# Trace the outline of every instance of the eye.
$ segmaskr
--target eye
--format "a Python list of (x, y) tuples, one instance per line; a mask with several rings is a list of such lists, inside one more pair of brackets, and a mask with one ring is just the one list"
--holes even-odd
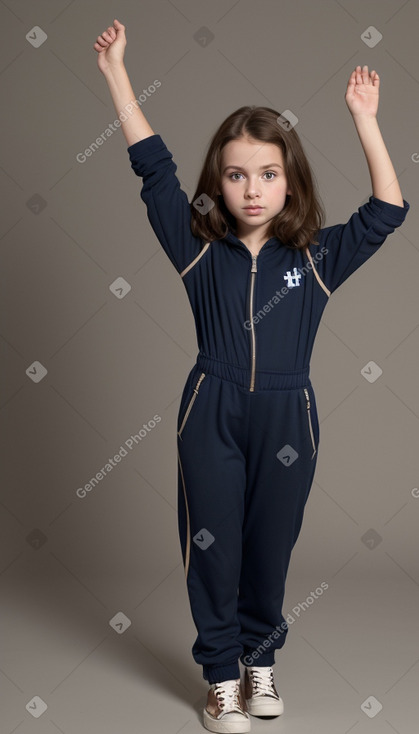
[[(235, 172), (229, 175), (229, 177), (230, 179), (236, 181), (240, 179), (238, 179), (233, 177), (238, 176), (242, 176), (243, 174), (239, 172)], [(272, 171), (268, 171), (263, 175), (269, 175), (273, 177), (274, 178), (268, 178), (267, 180), (271, 181), (276, 177), (276, 173)]]

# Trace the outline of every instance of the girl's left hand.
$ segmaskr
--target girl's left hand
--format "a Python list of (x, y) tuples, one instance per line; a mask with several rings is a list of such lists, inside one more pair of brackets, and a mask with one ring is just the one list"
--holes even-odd
[(346, 103), (352, 115), (363, 115), (373, 117), (377, 115), (379, 96), (379, 87), (380, 81), (377, 73), (374, 69), (370, 74), (366, 64), (361, 71), (361, 66), (357, 66), (350, 76), (347, 87), (345, 98)]

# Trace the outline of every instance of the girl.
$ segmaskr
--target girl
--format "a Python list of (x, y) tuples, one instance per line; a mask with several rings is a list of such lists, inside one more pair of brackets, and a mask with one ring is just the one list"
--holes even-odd
[[(178, 527), (191, 610), (198, 634), (191, 651), (209, 684), (208, 699), (203, 712), (203, 725), (212, 732), (249, 732), (250, 715), (275, 717), (283, 712), (283, 705), (273, 678), (274, 651), (284, 646), (287, 630), (282, 607), (290, 555), (299, 534), (317, 460), (319, 428), (315, 397), (309, 376), (311, 352), (321, 316), (331, 294), (379, 248), (389, 234), (403, 222), (410, 205), (404, 200), (376, 120), (379, 92), (379, 74), (358, 65), (350, 76), (345, 97), (369, 165), (373, 194), (346, 223), (322, 228), (324, 214), (300, 139), (287, 119), (268, 107), (242, 107), (228, 116), (212, 138), (192, 204), (180, 188), (172, 156), (159, 134), (155, 134), (137, 105), (123, 62), (126, 39), (124, 26), (116, 20), (95, 42), (99, 68), (106, 78), (124, 132), (133, 171), (144, 180), (141, 193), (153, 231), (185, 284), (195, 319), (199, 353), (185, 384), (179, 408), (177, 428), (178, 464)], [(239, 661), (246, 667), (241, 687)]]

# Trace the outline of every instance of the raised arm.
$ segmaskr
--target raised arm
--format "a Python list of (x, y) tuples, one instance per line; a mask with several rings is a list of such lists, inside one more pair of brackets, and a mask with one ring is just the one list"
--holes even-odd
[(115, 18), (114, 24), (100, 35), (93, 47), (98, 53), (98, 66), (107, 81), (117, 114), (121, 121), (121, 126), (127, 142), (129, 146), (155, 134), (145, 117), (136, 100), (123, 60), (126, 45), (125, 26)]
[(368, 66), (361, 67), (357, 66), (350, 76), (346, 91), (345, 100), (353, 118), (354, 123), (366, 157), (371, 179), (373, 196), (383, 201), (403, 207), (403, 198), (395, 171), (380, 131), (377, 119), (380, 80), (376, 71), (368, 72)]

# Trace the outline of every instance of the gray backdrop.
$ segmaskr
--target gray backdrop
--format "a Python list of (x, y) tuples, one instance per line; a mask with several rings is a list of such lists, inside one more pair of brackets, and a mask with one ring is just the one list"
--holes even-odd
[[(296, 128), (316, 175), (328, 215), (326, 225), (344, 222), (372, 193), (368, 169), (344, 96), (350, 72), (359, 63), (376, 69), (381, 77), (379, 123), (410, 211), (404, 224), (329, 300), (318, 332), (310, 369), (320, 420), (319, 459), (301, 533), (292, 557), (285, 607), (288, 612), (324, 581), (329, 589), (299, 616), (289, 638), (288, 676), (309, 670), (311, 690), (319, 665), (352, 704), (346, 718), (330, 731), (413, 731), (413, 712), (401, 727), (405, 686), (418, 686), (417, 613), (419, 576), (417, 557), (419, 409), (418, 370), (419, 324), (419, 263), (417, 191), (419, 171), (417, 34), (419, 6), (414, 0), (261, 2), (144, 1), (137, 3), (8, 0), (0, 3), (2, 33), (0, 79), (3, 110), (1, 173), (1, 342), (2, 346), (1, 443), (1, 589), (4, 638), (1, 656), (3, 732), (134, 731), (118, 717), (137, 703), (139, 677), (151, 672), (157, 691), (176, 683), (168, 708), (178, 713), (164, 731), (199, 731), (187, 705), (206, 690), (189, 650), (196, 634), (189, 610), (177, 530), (176, 420), (182, 388), (198, 353), (193, 320), (184, 286), (152, 231), (140, 196), (141, 180), (131, 171), (123, 131), (117, 130), (95, 150), (93, 143), (117, 117), (92, 44), (115, 17), (125, 24), (128, 41), (125, 62), (137, 97), (159, 80), (161, 84), (142, 98), (143, 113), (174, 155), (181, 186), (191, 200), (210, 136), (230, 112), (247, 103), (292, 110), (299, 120)], [(372, 693), (394, 709), (371, 720), (359, 706)], [(134, 682), (110, 705), (111, 669), (118, 680), (129, 671)], [(120, 457), (88, 493), (77, 494), (120, 450)], [(144, 731), (162, 731), (159, 716), (168, 702), (160, 701)], [(373, 383), (366, 379), (363, 369), (373, 360), (383, 372)], [(178, 684), (187, 713), (177, 711)], [(300, 721), (298, 731), (318, 731), (312, 725)], [(148, 701), (158, 695), (144, 684)], [(331, 681), (320, 690), (325, 702)], [(162, 419), (149, 429), (155, 414)]]

